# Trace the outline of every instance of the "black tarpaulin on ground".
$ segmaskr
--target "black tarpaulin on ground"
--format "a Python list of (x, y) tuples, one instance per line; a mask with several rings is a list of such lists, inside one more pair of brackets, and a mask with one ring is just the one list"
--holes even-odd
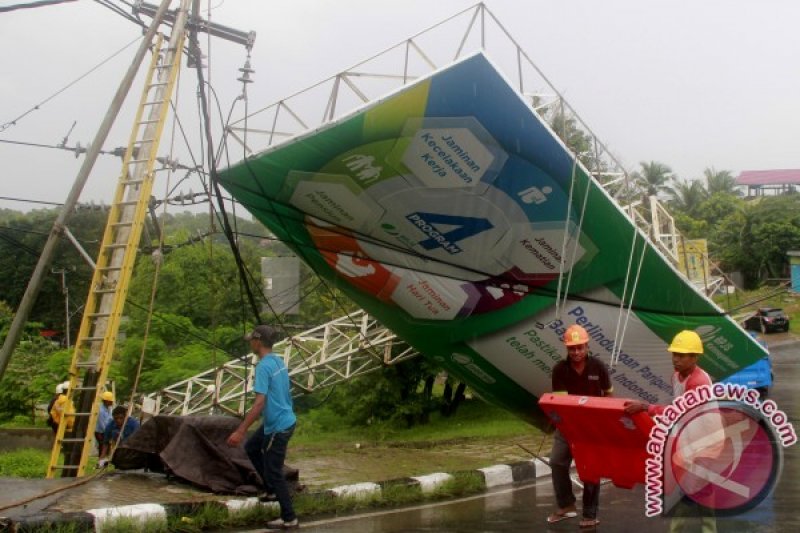
[[(241, 422), (237, 419), (224, 416), (198, 416), (188, 417), (159, 415), (148, 420), (116, 450), (112, 462), (116, 468), (124, 470), (145, 468), (152, 471), (166, 473), (217, 493), (240, 494), (255, 494), (262, 489), (258, 476), (242, 446), (230, 448), (225, 441)], [(284, 466), (284, 474), (289, 482), (290, 488), (294, 488), (298, 480), (298, 470)]]

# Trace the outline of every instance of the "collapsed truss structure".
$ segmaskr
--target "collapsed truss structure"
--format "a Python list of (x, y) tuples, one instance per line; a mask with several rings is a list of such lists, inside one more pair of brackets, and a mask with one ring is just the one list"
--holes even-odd
[[(419, 355), (416, 351), (363, 311), (358, 311), (283, 340), (274, 347), (275, 352), (283, 357), (286, 362), (295, 395), (307, 393), (359, 376), (385, 366), (393, 365)], [(199, 414), (243, 414), (246, 408), (246, 395), (252, 391), (256, 356), (249, 355), (174, 384), (155, 393), (142, 397), (140, 406), (143, 413), (184, 415)]]
[[(253, 112), (229, 125), (225, 133), (240, 144), (246, 157), (346, 116), (356, 109), (454, 61), (481, 50), (490, 58), (537, 113), (575, 154), (634, 223), (669, 260), (678, 265), (680, 236), (673, 218), (655, 196), (645, 197), (638, 191), (632, 178), (618, 159), (587, 125), (495, 16), (482, 2), (407, 38), (403, 41), (316, 84)], [(281, 348), (297, 393), (310, 392), (412, 357), (418, 354), (369, 316), (361, 312), (342, 317), (287, 340)], [(252, 379), (252, 361), (235, 361), (175, 384), (143, 400), (145, 412), (184, 414), (216, 411), (242, 415)]]

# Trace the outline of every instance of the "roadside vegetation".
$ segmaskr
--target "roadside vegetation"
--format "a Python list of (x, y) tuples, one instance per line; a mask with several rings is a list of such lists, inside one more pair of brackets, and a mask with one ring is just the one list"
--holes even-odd
[[(295, 512), (305, 521), (347, 514), (362, 510), (408, 505), (476, 494), (484, 490), (484, 482), (481, 476), (468, 472), (460, 472), (431, 492), (423, 493), (418, 486), (402, 485), (387, 487), (379, 493), (357, 497), (333, 498), (325, 494), (298, 494), (294, 500)], [(272, 505), (255, 505), (231, 513), (218, 502), (200, 504), (189, 513), (179, 516), (170, 516), (165, 520), (151, 519), (143, 521), (123, 517), (104, 524), (103, 531), (107, 533), (192, 533), (238, 527), (257, 527), (278, 516), (278, 510)], [(70, 524), (55, 524), (41, 530), (51, 533), (76, 533), (82, 529)]]
[[(407, 427), (404, 421), (384, 421), (364, 426), (343, 425), (342, 418), (329, 406), (309, 410), (299, 415), (298, 427), (290, 447), (289, 463), (317, 458), (352, 458), (357, 456), (361, 463), (359, 471), (346, 476), (340, 471), (338, 477), (356, 477), (355, 481), (368, 481), (444, 470), (449, 471), (486, 466), (491, 462), (492, 446), (520, 441), (542, 445), (542, 435), (538, 430), (507, 412), (476, 399), (467, 399), (456, 415), (446, 417), (438, 413), (432, 415), (428, 424)], [(49, 458), (50, 451), (27, 448), (0, 454), (0, 477), (43, 478)], [(462, 455), (449, 456), (438, 451), (466, 443), (485, 450), (485, 455), (476, 455), (470, 464), (465, 464)], [(93, 471), (96, 458), (90, 457), (89, 472)], [(393, 457), (390, 465), (385, 464), (387, 457)], [(518, 450), (520, 455), (527, 458), (525, 452)], [(370, 468), (382, 470), (373, 472)]]
[(758, 289), (749, 291), (739, 291), (729, 295), (719, 295), (714, 297), (715, 302), (726, 310), (732, 310), (732, 315), (737, 316), (755, 312), (758, 308), (769, 307), (782, 308), (790, 320), (790, 332), (800, 335), (800, 295), (795, 296), (780, 287), (772, 285), (766, 285)]

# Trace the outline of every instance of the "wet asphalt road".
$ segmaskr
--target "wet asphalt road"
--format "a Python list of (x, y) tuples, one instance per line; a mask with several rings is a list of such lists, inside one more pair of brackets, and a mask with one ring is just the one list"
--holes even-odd
[[(459, 500), (364, 514), (302, 522), (302, 530), (312, 532), (355, 532), (360, 533), (383, 532), (517, 532), (548, 531), (557, 532), (578, 531), (578, 518), (551, 525), (546, 524), (546, 517), (555, 505), (550, 478), (543, 478), (534, 484), (500, 490)], [(717, 519), (717, 532), (800, 532), (800, 444), (784, 450), (784, 469), (775, 491), (756, 508), (745, 514), (734, 517)], [(640, 486), (633, 490), (619, 489), (609, 484), (602, 487), (599, 519), (602, 523), (595, 531), (650, 533), (666, 532), (670, 530), (670, 518), (647, 518), (644, 514), (644, 489)], [(796, 429), (800, 429), (800, 342), (772, 348), (774, 370), (776, 381), (771, 397), (789, 416)]]

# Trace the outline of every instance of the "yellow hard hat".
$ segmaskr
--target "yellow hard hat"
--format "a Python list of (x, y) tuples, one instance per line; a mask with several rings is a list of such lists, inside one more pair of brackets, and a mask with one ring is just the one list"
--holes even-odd
[(587, 344), (589, 341), (589, 337), (587, 331), (582, 327), (578, 325), (570, 325), (564, 333), (563, 339), (564, 343), (567, 347)]
[(703, 346), (701, 338), (695, 331), (689, 330), (683, 330), (675, 336), (668, 349), (668, 352), (684, 354), (703, 354)]
[(101, 396), (102, 401), (108, 401), (113, 402), (114, 400), (114, 396), (112, 392), (110, 391), (104, 391)]

